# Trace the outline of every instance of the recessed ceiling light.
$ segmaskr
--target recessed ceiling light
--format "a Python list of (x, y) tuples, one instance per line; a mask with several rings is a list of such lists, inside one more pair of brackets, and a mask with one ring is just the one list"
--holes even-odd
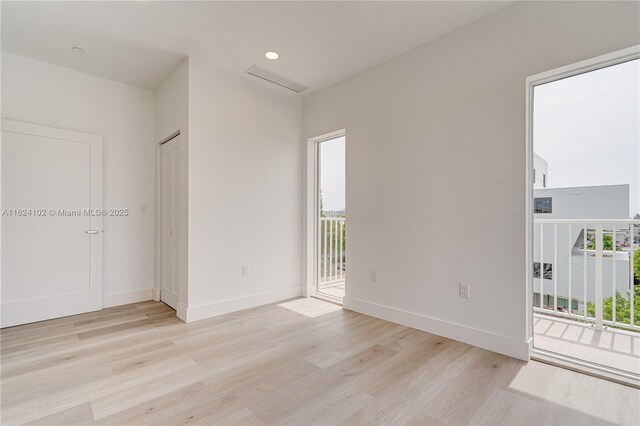
[(272, 60), (275, 60), (279, 58), (279, 54), (277, 52), (273, 51), (268, 51), (266, 52), (265, 53), (265, 57)]
[(72, 51), (77, 54), (84, 54), (85, 52), (86, 51), (82, 48), (77, 46), (75, 46), (71, 48)]

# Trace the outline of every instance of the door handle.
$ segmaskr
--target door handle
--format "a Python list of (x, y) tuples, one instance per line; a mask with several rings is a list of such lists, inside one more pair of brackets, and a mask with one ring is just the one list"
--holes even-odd
[(97, 230), (86, 230), (88, 231), (84, 231), (88, 234), (97, 234), (101, 231)]

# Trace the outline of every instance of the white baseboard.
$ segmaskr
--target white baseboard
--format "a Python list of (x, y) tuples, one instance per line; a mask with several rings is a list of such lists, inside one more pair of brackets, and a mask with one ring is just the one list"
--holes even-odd
[(122, 305), (141, 302), (146, 301), (153, 300), (153, 289), (142, 290), (103, 295), (103, 308), (105, 308)]
[(395, 323), (465, 343), (526, 361), (530, 360), (531, 350), (531, 341), (518, 340), (486, 331), (469, 327), (416, 313), (398, 309), (366, 301), (345, 297), (343, 303), (344, 308)]
[(288, 288), (255, 294), (247, 296), (191, 307), (178, 306), (177, 315), (179, 318), (188, 323), (216, 316), (263, 305), (301, 296), (304, 289), (300, 286), (296, 286)]
[(179, 303), (178, 303), (176, 311), (176, 316), (184, 322), (188, 322), (187, 319), (187, 311), (188, 309), (183, 305)]

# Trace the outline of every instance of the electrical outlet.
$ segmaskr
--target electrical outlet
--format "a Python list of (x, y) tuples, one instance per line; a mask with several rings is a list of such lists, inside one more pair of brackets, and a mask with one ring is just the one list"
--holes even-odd
[(460, 283), (459, 286), (459, 296), (460, 298), (469, 299), (470, 297), (470, 285), (465, 283)]
[(248, 265), (242, 265), (242, 276), (248, 276), (249, 272)]
[(370, 270), (370, 281), (376, 282), (377, 280), (378, 282), (378, 274), (376, 270)]

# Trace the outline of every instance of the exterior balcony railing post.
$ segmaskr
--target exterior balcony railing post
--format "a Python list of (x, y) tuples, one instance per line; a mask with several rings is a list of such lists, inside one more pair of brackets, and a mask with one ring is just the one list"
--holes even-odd
[(595, 259), (595, 328), (599, 330), (603, 330), (603, 224), (599, 222), (596, 226), (596, 239), (595, 244), (596, 248)]

